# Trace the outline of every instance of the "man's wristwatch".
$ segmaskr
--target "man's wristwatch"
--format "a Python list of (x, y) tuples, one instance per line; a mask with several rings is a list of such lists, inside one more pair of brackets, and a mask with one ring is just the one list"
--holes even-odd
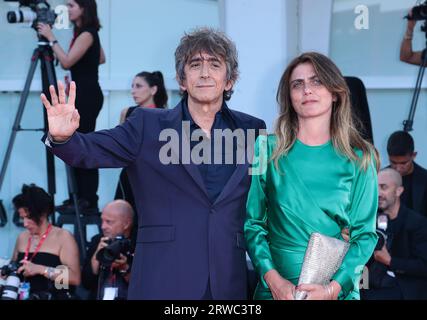
[(52, 46), (54, 45), (59, 42), (56, 40), (54, 40), (49, 42), (50, 47), (54, 47)]

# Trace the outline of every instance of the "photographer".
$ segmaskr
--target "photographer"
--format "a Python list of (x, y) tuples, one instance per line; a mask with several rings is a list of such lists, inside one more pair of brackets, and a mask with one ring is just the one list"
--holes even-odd
[[(23, 281), (28, 283), (30, 287), (29, 294), (34, 299), (71, 299), (74, 286), (80, 285), (80, 275), (79, 254), (76, 242), (71, 234), (66, 230), (53, 226), (49, 221), (48, 216), (53, 213), (52, 197), (42, 189), (32, 184), (23, 186), (22, 193), (14, 197), (13, 201), (15, 208), (19, 213), (20, 218), (23, 219), (24, 226), (27, 230), (18, 235), (13, 255), (12, 261), (19, 262), (20, 266), (17, 271), (23, 277)], [(58, 289), (57, 282), (66, 286), (70, 285), (70, 288)]]
[(389, 217), (385, 233), (386, 237), (385, 242), (381, 249), (375, 250), (373, 255), (374, 261), (369, 267), (369, 289), (362, 290), (362, 300), (386, 300), (427, 299), (427, 219), (402, 205), (400, 199), (403, 189), (401, 176), (395, 169), (387, 168), (380, 171), (378, 176), (379, 192), (379, 208)]
[(408, 12), (407, 28), (401, 44), (400, 53), (400, 60), (407, 63), (417, 65), (422, 65), (422, 51), (413, 51), (412, 47), (412, 43), (414, 28), (417, 21), (412, 19), (413, 17), (412, 12), (414, 8), (413, 8)]
[[(64, 69), (70, 70), (72, 79), (80, 87), (76, 92), (76, 107), (80, 116), (80, 124), (78, 131), (84, 133), (95, 131), (97, 117), (102, 107), (104, 99), (98, 80), (98, 71), (99, 65), (105, 63), (105, 56), (100, 41), (98, 33), (101, 28), (97, 12), (97, 5), (95, 0), (68, 0), (67, 3), (70, 21), (74, 24), (74, 36), (71, 42), (69, 51), (67, 52), (61, 47), (52, 31), (51, 27), (47, 24), (39, 23), (37, 27), (39, 34), (44, 37), (50, 42), (53, 51)], [(79, 206), (85, 211), (95, 211), (98, 215), (98, 198), (97, 194), (99, 175), (97, 169), (89, 169), (73, 168), (77, 185)], [(63, 210), (70, 209), (73, 204), (71, 198), (64, 202)]]
[[(82, 273), (82, 283), (84, 287), (90, 291), (89, 299), (107, 299), (106, 295), (110, 292), (114, 292), (115, 299), (126, 299), (131, 265), (131, 258), (133, 253), (133, 249), (123, 250), (118, 250), (119, 244), (130, 244), (130, 237), (132, 230), (133, 210), (129, 203), (123, 200), (116, 200), (106, 205), (102, 212), (102, 233), (93, 237), (90, 243)], [(123, 236), (123, 241), (115, 238), (119, 236)], [(105, 251), (111, 248), (113, 248), (109, 251)], [(106, 288), (109, 288), (107, 292)]]

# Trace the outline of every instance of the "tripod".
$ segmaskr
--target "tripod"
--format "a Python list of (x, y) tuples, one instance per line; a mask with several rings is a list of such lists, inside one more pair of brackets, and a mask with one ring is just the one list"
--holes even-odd
[(409, 132), (413, 130), (413, 121), (415, 114), (417, 104), (421, 88), (421, 86), (427, 62), (427, 53), (426, 55), (427, 47), (427, 20), (421, 28), (421, 30), (425, 32), (426, 40), (426, 48), (422, 52), (422, 62), (419, 68), (417, 79), (411, 103), (410, 111), (409, 112), (408, 119), (403, 121), (404, 129), (405, 132)]
[[(57, 84), (55, 71), (53, 63), (54, 59), (53, 52), (46, 39), (39, 36), (38, 46), (34, 50), (31, 58), (31, 62), (21, 97), (10, 137), (0, 173), (0, 191), (4, 181), (8, 164), (12, 151), (16, 136), (19, 131), (41, 131), (46, 132), (48, 128), (47, 114), (45, 108), (43, 108), (44, 122), (44, 129), (22, 129), (20, 125), (34, 75), (39, 59), (41, 64), (42, 92), (50, 99), (49, 85), (54, 85), (57, 91)], [(86, 250), (85, 245), (80, 218), (80, 212), (77, 199), (77, 188), (71, 168), (67, 166), (66, 170), (67, 174), (68, 187), (69, 191), (73, 198), (75, 205), (75, 209), (76, 221), (79, 237), (82, 259), (84, 259)], [(54, 199), (54, 194), (56, 193), (54, 155), (46, 149), (48, 192)]]

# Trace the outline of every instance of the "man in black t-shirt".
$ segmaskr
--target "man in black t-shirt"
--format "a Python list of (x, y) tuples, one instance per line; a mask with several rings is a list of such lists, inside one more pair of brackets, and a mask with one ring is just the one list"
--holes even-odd
[(417, 154), (414, 150), (414, 143), (413, 139), (409, 133), (404, 131), (396, 131), (389, 137), (387, 145), (387, 150), (390, 163), (390, 167), (396, 170), (401, 174), (404, 191), (401, 197), (402, 203), (408, 208), (427, 216), (427, 170), (423, 168), (414, 162)]
[(380, 248), (376, 248), (373, 255), (373, 261), (368, 267), (369, 287), (361, 291), (361, 300), (402, 300), (427, 299), (427, 219), (401, 204), (400, 197), (403, 191), (401, 177), (397, 171), (387, 167), (378, 173), (378, 183), (379, 187), (378, 194), (378, 206), (388, 219), (387, 225), (384, 229), (385, 235), (384, 245)]
[[(130, 239), (132, 230), (133, 216), (133, 210), (130, 204), (123, 200), (116, 200), (106, 205), (102, 212), (102, 233), (93, 237), (89, 246), (82, 272), (82, 283), (84, 287), (90, 291), (89, 299), (108, 300), (112, 299), (125, 300), (127, 297), (127, 292), (130, 273), (131, 263), (130, 259), (133, 255), (134, 247)], [(114, 246), (117, 250), (105, 251), (105, 249), (112, 241), (116, 241)], [(119, 256), (115, 257), (111, 252), (120, 252)], [(127, 253), (121, 253), (124, 249)], [(118, 250), (119, 246), (123, 250)], [(120, 235), (121, 239), (116, 238)], [(125, 246), (126, 242), (129, 246)], [(97, 254), (102, 250), (101, 254)]]

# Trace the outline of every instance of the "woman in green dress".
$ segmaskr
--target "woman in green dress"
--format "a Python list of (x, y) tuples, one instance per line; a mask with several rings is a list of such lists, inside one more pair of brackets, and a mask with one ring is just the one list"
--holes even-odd
[(306, 248), (311, 234), (316, 232), (343, 240), (343, 230), (348, 230), (350, 247), (340, 267), (327, 286), (303, 284), (297, 288), (308, 293), (307, 299), (359, 299), (358, 283), (365, 264), (371, 256), (377, 241), (375, 229), (378, 193), (377, 188), (376, 152), (373, 146), (363, 139), (355, 128), (351, 114), (349, 90), (344, 79), (336, 65), (327, 57), (319, 53), (309, 52), (301, 55), (293, 60), (283, 74), (278, 88), (277, 99), (280, 106), (280, 115), (273, 135), (259, 137), (256, 144), (251, 187), (248, 195), (245, 234), (249, 254), (260, 279), (255, 292), (254, 299), (293, 299), (295, 287), (298, 282)]

